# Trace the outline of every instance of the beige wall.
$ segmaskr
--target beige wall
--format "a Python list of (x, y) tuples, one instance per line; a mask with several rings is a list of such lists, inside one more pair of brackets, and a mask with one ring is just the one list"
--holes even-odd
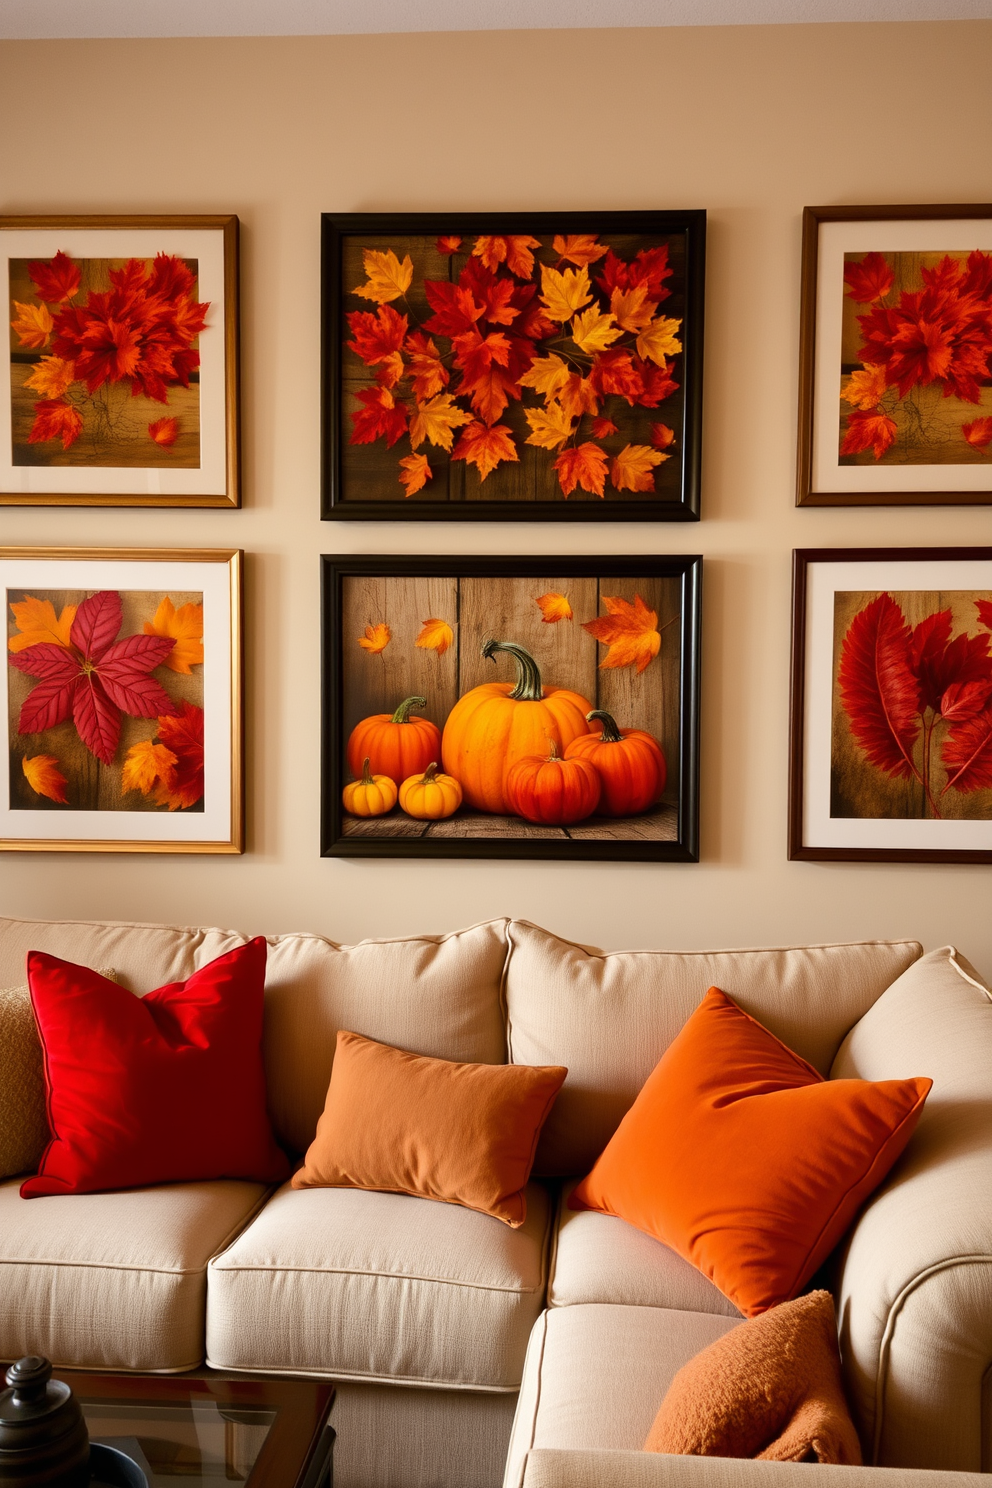
[[(242, 546), (248, 556), (249, 853), (239, 859), (9, 854), (0, 858), (0, 908), (7, 913), (221, 923), (247, 930), (315, 929), (340, 939), (449, 927), (510, 912), (598, 944), (685, 947), (914, 935), (930, 946), (954, 940), (992, 974), (990, 868), (787, 863), (785, 845), (791, 550), (797, 546), (989, 543), (992, 508), (797, 511), (793, 505), (800, 213), (804, 203), (959, 202), (990, 197), (992, 24), (979, 22), (216, 41), (21, 43), (0, 45), (0, 212), (237, 212), (243, 224), (246, 501), (242, 513), (0, 509), (2, 542)], [(709, 211), (703, 522), (697, 525), (341, 525), (319, 523), (319, 213), (323, 210), (647, 208), (706, 207)], [(522, 546), (539, 554), (700, 550), (705, 556), (702, 811), (702, 861), (698, 866), (321, 860), (318, 855), (319, 693), (318, 552), (500, 552)]]

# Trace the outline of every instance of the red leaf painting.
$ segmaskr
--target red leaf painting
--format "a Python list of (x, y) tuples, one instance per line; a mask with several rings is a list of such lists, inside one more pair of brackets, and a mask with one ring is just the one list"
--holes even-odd
[(910, 664), (910, 631), (900, 608), (885, 592), (856, 615), (843, 641), (839, 676), (842, 700), (855, 736), (871, 763), (894, 779), (921, 778), (912, 758), (920, 727), (919, 706), (919, 683)]
[(942, 761), (949, 776), (943, 793), (952, 788), (964, 793), (992, 787), (992, 704), (988, 704), (979, 714), (956, 725), (947, 736), (942, 751)]

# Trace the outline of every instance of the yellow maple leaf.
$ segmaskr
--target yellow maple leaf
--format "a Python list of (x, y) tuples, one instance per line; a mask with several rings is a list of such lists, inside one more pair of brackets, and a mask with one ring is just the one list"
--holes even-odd
[(610, 469), (611, 481), (615, 489), (640, 492), (655, 490), (653, 469), (669, 458), (666, 454), (649, 446), (628, 444), (612, 461)]
[(413, 262), (407, 254), (401, 262), (391, 248), (385, 252), (366, 248), (363, 252), (363, 260), (368, 282), (353, 289), (354, 294), (380, 304), (389, 303), (405, 294), (411, 283), (413, 275)]
[(541, 265), (542, 285), (541, 298), (551, 319), (561, 322), (568, 320), (592, 299), (588, 270), (585, 266), (577, 270), (568, 269), (563, 272)]
[(176, 610), (167, 594), (161, 601), (153, 619), (143, 623), (143, 633), (175, 640), (175, 645), (162, 664), (174, 672), (190, 675), (192, 665), (203, 663), (204, 653), (202, 642), (203, 628), (203, 604), (187, 603)]
[(603, 313), (595, 304), (575, 316), (571, 329), (572, 337), (581, 349), (592, 354), (605, 350), (622, 334), (622, 330), (616, 324), (612, 313)]
[(884, 364), (870, 364), (852, 373), (846, 385), (842, 390), (841, 397), (853, 406), (869, 412), (874, 411), (886, 389), (887, 383), (886, 369)]
[(608, 612), (607, 616), (583, 623), (582, 628), (608, 647), (607, 654), (599, 664), (600, 669), (636, 667), (637, 672), (641, 674), (660, 651), (661, 638), (657, 626), (657, 613), (649, 608), (636, 593), (633, 604), (621, 598), (603, 596), (603, 602)]
[(58, 768), (59, 764), (57, 757), (48, 754), (22, 758), (22, 767), (23, 773), (32, 789), (38, 794), (46, 797), (59, 804), (67, 804), (66, 778)]
[(121, 792), (137, 790), (147, 797), (159, 782), (169, 784), (178, 757), (164, 745), (148, 739), (133, 745), (128, 751), (122, 767)]
[(415, 642), (416, 647), (434, 650), (439, 657), (446, 652), (454, 641), (454, 633), (452, 627), (446, 622), (436, 617), (422, 621), (422, 629)]
[(45, 346), (54, 324), (53, 317), (45, 304), (35, 305), (23, 304), (14, 300), (14, 307), (19, 313), (16, 319), (11, 322), (12, 327), (18, 336), (20, 346), (37, 350)]
[(408, 498), (424, 487), (427, 481), (432, 478), (433, 473), (426, 457), (420, 453), (400, 458), (399, 464), (401, 472), (398, 478), (405, 489), (405, 497)]
[(451, 393), (440, 393), (423, 404), (417, 403), (416, 411), (410, 422), (410, 439), (412, 448), (416, 450), (426, 437), (432, 444), (447, 451), (451, 451), (455, 429), (472, 422), (473, 415), (457, 406)]
[(20, 633), (9, 638), (8, 647), (11, 652), (18, 652), (42, 642), (67, 647), (71, 644), (70, 634), (77, 606), (64, 606), (57, 620), (53, 605), (48, 601), (27, 595), (23, 601), (11, 602), (10, 606)]
[(371, 654), (380, 654), (390, 642), (392, 635), (390, 627), (384, 623), (366, 626), (364, 637), (358, 637), (358, 645)]
[(568, 367), (561, 357), (553, 353), (548, 356), (536, 359), (527, 371), (520, 376), (518, 380), (520, 385), (532, 388), (550, 402), (557, 394), (559, 390), (568, 380), (570, 375)]
[(644, 285), (636, 285), (627, 291), (615, 287), (611, 296), (611, 310), (618, 324), (628, 331), (635, 332), (640, 331), (649, 325), (657, 307), (657, 301), (651, 301), (648, 297), (648, 288)]
[(597, 261), (606, 255), (608, 248), (598, 242), (594, 234), (575, 234), (571, 235), (556, 235), (553, 240), (553, 249), (559, 256), (579, 266), (583, 266)]
[(552, 624), (564, 620), (572, 621), (573, 617), (573, 611), (566, 596), (555, 592), (549, 592), (537, 598), (535, 602), (542, 611), (542, 623)]
[(525, 409), (525, 416), (532, 432), (527, 436), (526, 443), (551, 450), (559, 448), (570, 436), (574, 429), (574, 421), (562, 408), (559, 403), (551, 401), (545, 409)]
[(74, 364), (72, 360), (67, 361), (55, 356), (42, 358), (24, 384), (40, 394), (44, 399), (53, 400), (60, 399), (74, 379)]
[(638, 355), (645, 360), (651, 360), (660, 366), (665, 366), (667, 359), (681, 350), (681, 344), (676, 338), (675, 334), (680, 328), (681, 320), (663, 317), (650, 322), (637, 338), (636, 347)]

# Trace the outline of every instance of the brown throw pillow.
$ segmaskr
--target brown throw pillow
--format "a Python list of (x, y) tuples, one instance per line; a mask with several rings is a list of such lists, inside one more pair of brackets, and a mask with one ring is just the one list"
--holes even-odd
[(494, 1216), (516, 1229), (526, 1216), (524, 1190), (532, 1167), (539, 1133), (566, 1075), (566, 1068), (459, 1063), (406, 1052), (343, 1030), (338, 1032), (335, 1056), (324, 1110), (302, 1167), (292, 1178), (293, 1187), (349, 1187), (409, 1194), (456, 1204)]
[[(37, 1170), (51, 1135), (48, 1124), (43, 1056), (28, 985), (0, 989), (0, 1179)], [(116, 971), (105, 968), (99, 973), (109, 980), (117, 981)]]
[(843, 1395), (833, 1299), (828, 1291), (817, 1291), (777, 1306), (740, 1324), (690, 1360), (674, 1377), (645, 1442), (645, 1450), (664, 1453), (860, 1465), (862, 1460), (858, 1438)]

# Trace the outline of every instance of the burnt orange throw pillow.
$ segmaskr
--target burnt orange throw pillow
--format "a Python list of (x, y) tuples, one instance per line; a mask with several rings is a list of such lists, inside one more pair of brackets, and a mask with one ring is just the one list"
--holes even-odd
[(843, 1395), (833, 1299), (828, 1291), (817, 1291), (775, 1308), (734, 1328), (696, 1356), (676, 1374), (644, 1444), (644, 1450), (662, 1453), (861, 1465), (860, 1445)]
[(324, 1110), (302, 1167), (292, 1178), (293, 1187), (349, 1187), (403, 1193), (453, 1203), (496, 1217), (516, 1229), (526, 1216), (525, 1189), (533, 1163), (538, 1137), (568, 1070), (564, 1068), (460, 1063), (409, 1053), (344, 1030), (338, 1032), (334, 1062)]
[(911, 1136), (932, 1083), (926, 1078), (883, 1081), (827, 1080), (720, 991), (712, 988), (658, 1063), (591, 1172), (574, 1190), (569, 1207), (615, 1214), (666, 1244), (695, 1265), (748, 1317), (797, 1296), (843, 1235), (861, 1204), (887, 1174)]

